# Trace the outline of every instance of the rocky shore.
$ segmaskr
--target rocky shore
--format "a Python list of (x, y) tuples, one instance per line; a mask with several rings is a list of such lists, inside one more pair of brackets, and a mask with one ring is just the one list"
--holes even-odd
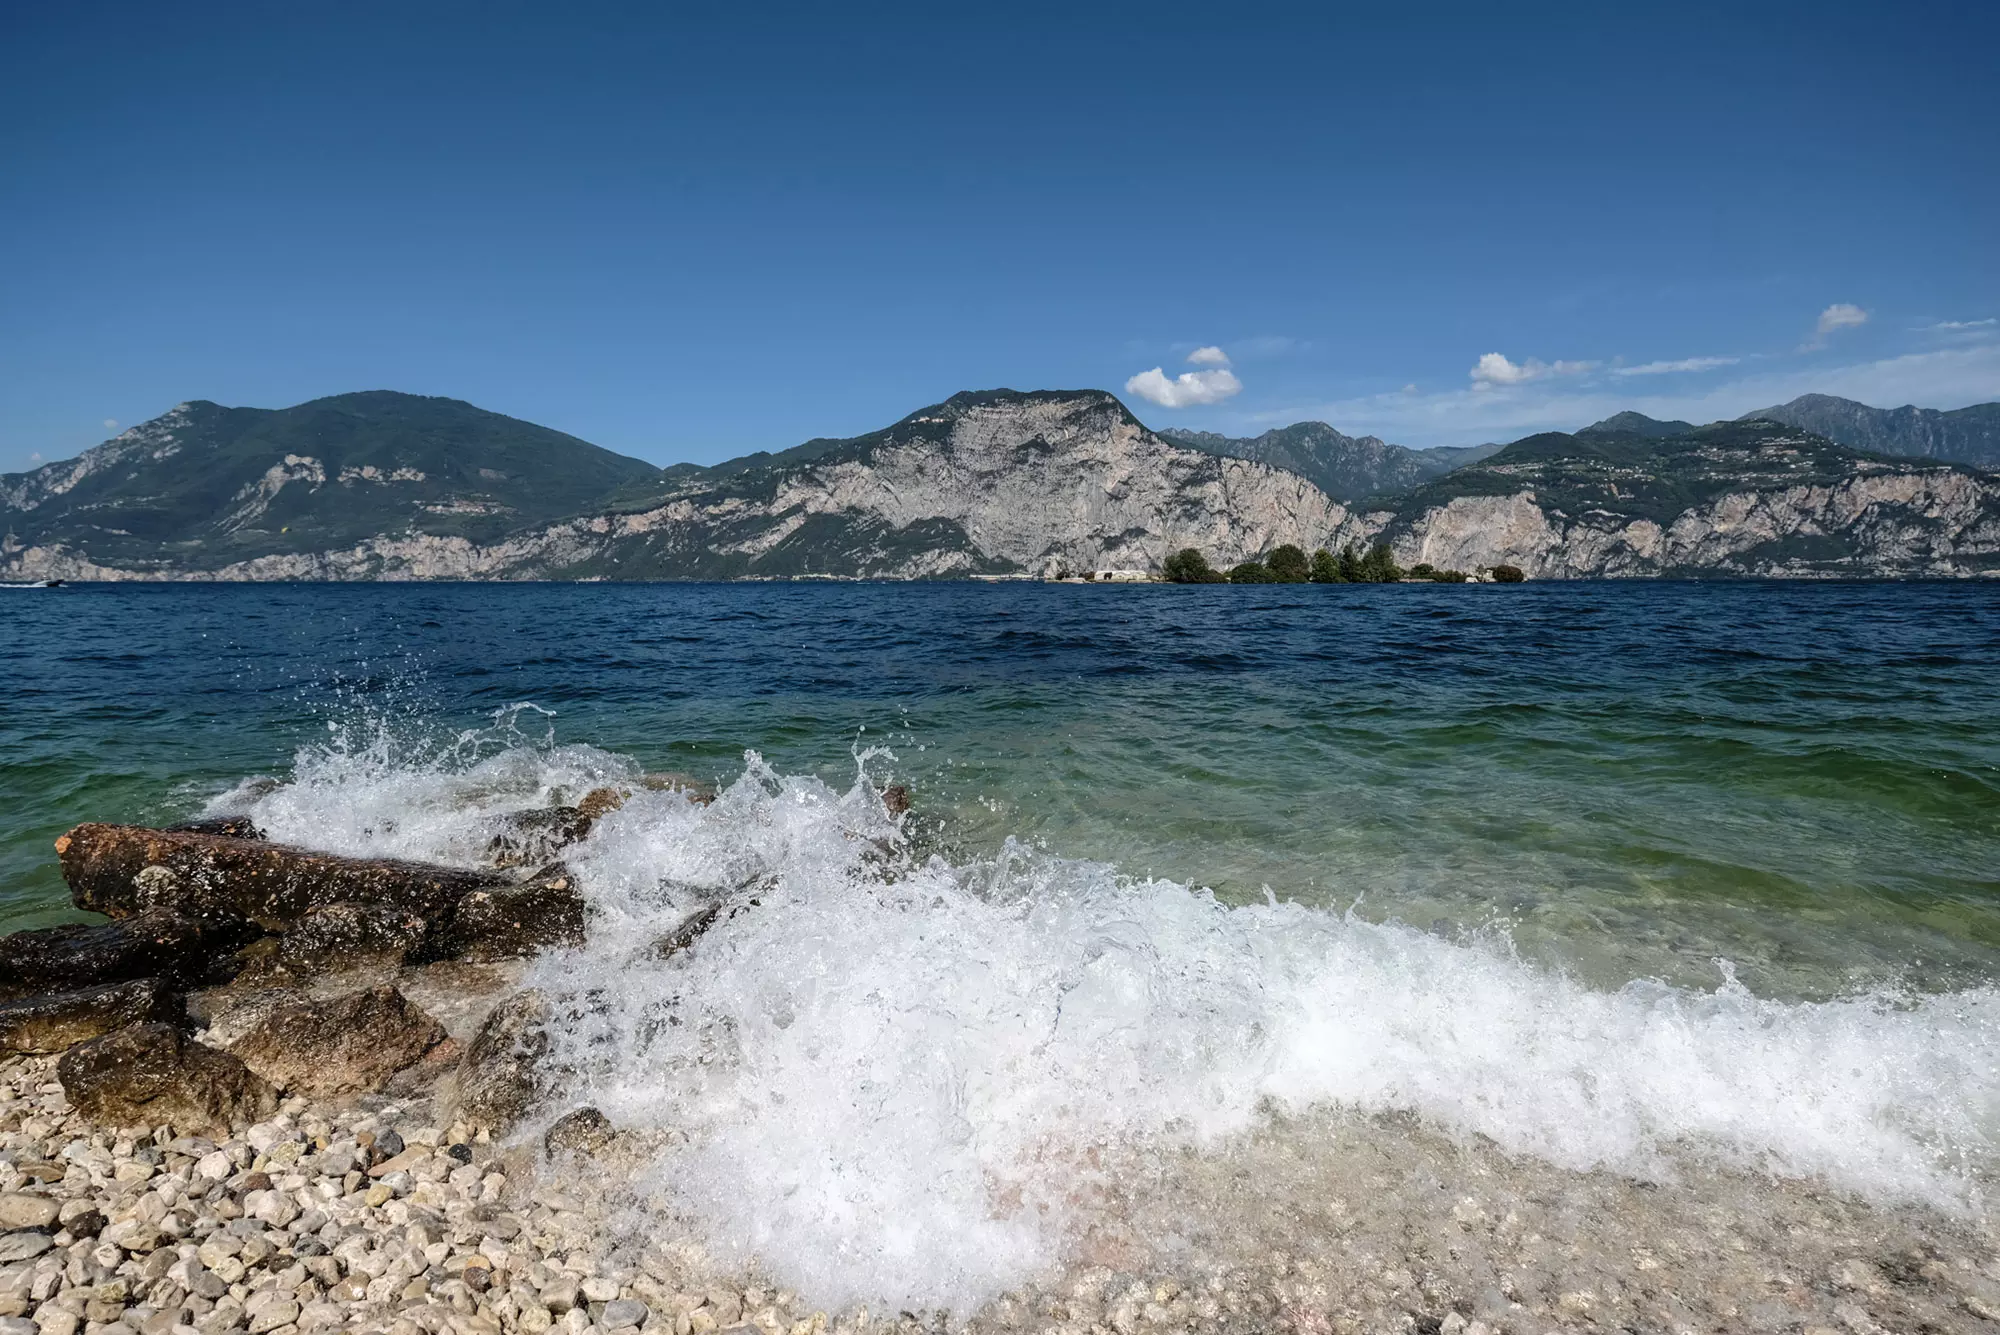
[[(2000, 1325), (2000, 1242), (1979, 1216), (1874, 1207), (1800, 1181), (1694, 1170), (1657, 1182), (1553, 1169), (1401, 1118), (1337, 1114), (1271, 1122), (1224, 1152), (1161, 1158), (1139, 1145), (1072, 1248), (1070, 1269), (966, 1314), (833, 1308), (705, 1252), (699, 1227), (650, 1201), (647, 1184), (680, 1133), (623, 1128), (586, 1106), (548, 1057), (552, 1002), (522, 982), (535, 952), (586, 940), (589, 919), (556, 856), (623, 796), (606, 789), (496, 824), (484, 871), (349, 859), (271, 844), (241, 822), (168, 831), (82, 826), (60, 844), (73, 892), (110, 922), (14, 934), (0, 953), (0, 1335), (293, 1335), (297, 1332), (486, 1333), (1028, 1331), (1073, 1335), (1178, 1331), (1544, 1335), (1552, 1331), (1974, 1332)], [(661, 955), (696, 948), (705, 929), (742, 905), (723, 898), (652, 944)]]

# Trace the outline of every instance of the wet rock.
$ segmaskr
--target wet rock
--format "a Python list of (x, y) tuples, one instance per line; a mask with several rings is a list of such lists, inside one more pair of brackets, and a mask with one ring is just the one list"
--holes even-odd
[(444, 937), (443, 954), (478, 961), (523, 957), (547, 948), (580, 944), (585, 937), (586, 904), (568, 870), (557, 864), (524, 884), (472, 892), (459, 901)]
[(328, 904), (309, 910), (285, 933), (276, 950), (276, 963), (295, 973), (312, 975), (369, 964), (401, 965), (420, 958), (429, 934), (429, 922), (423, 915), (395, 905), (341, 902)]
[(265, 1116), (277, 1106), (276, 1092), (234, 1055), (200, 1044), (165, 1022), (134, 1025), (69, 1049), (57, 1066), (58, 1078), (71, 1105), (87, 1119), (104, 1125), (155, 1127), (164, 1124), (186, 1131), (226, 1127)]
[(900, 784), (891, 784), (882, 790), (881, 797), (885, 808), (891, 816), (901, 815), (911, 810), (911, 800), (907, 786)]
[(716, 794), (715, 785), (681, 772), (656, 772), (643, 775), (640, 784), (650, 791), (669, 791), (680, 792), (696, 803), (706, 805), (714, 800)]
[(595, 815), (584, 811), (580, 806), (556, 806), (511, 813), (499, 819), (500, 831), (493, 836), (486, 850), (491, 866), (502, 867), (541, 865), (551, 860), (563, 849), (587, 836), (595, 821)]
[(265, 839), (265, 834), (247, 816), (226, 816), (200, 819), (166, 827), (168, 833), (194, 833), (255, 840)]
[(688, 914), (671, 930), (655, 942), (653, 952), (659, 959), (666, 959), (689, 948), (720, 916), (722, 905), (717, 903), (704, 906)]
[(41, 995), (0, 1004), (0, 1050), (23, 1053), (56, 1053), (130, 1025), (151, 1022), (180, 1023), (186, 1016), (183, 994), (162, 979), (150, 978)]
[(442, 1025), (408, 1000), (395, 987), (385, 985), (324, 1000), (301, 1000), (276, 1007), (230, 1048), (257, 1076), (290, 1093), (324, 1098), (379, 1091), (395, 1073), (419, 1062), (448, 1037)]
[(22, 996), (150, 977), (168, 978), (187, 988), (225, 981), (232, 970), (231, 954), (258, 933), (256, 928), (239, 917), (225, 916), (202, 918), (157, 909), (103, 924), (72, 924), (12, 933), (0, 941), (0, 996)]
[(388, 904), (441, 919), (469, 892), (512, 885), (511, 879), (495, 872), (466, 870), (388, 859), (350, 858), (256, 840), (101, 824), (78, 825), (55, 842), (63, 872), (77, 906), (120, 918), (167, 907), (195, 917), (237, 916), (272, 930), (282, 930), (315, 908), (340, 902)]
[(616, 1137), (615, 1129), (607, 1117), (595, 1107), (584, 1107), (566, 1114), (550, 1126), (544, 1137), (544, 1149), (552, 1156), (564, 1153), (594, 1154), (608, 1147)]
[(548, 1029), (553, 1011), (545, 993), (529, 988), (496, 1005), (470, 1044), (456, 1074), (455, 1118), (470, 1125), (497, 1131), (512, 1126), (545, 1095), (549, 1076), (541, 1067), (552, 1045)]
[(600, 787), (585, 794), (577, 803), (577, 810), (594, 820), (621, 808), (629, 795), (622, 790), (610, 787)]

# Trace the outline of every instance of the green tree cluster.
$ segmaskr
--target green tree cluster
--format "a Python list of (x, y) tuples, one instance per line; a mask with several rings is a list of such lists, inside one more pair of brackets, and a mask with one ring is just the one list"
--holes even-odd
[(1273, 550), (1264, 562), (1273, 582), (1293, 583), (1308, 582), (1310, 575), (1309, 559), (1300, 547), (1290, 544), (1284, 544)]
[[(1398, 581), (1404, 577), (1387, 543), (1377, 543), (1364, 554), (1349, 542), (1338, 556), (1322, 547), (1308, 557), (1302, 548), (1292, 544), (1279, 545), (1262, 560), (1245, 561), (1223, 573), (1212, 568), (1199, 550), (1190, 547), (1174, 553), (1164, 562), (1163, 577), (1171, 583), (1377, 583)], [(1420, 566), (1413, 574), (1443, 582), (1459, 582), (1467, 578), (1463, 573)]]
[(1402, 572), (1395, 562), (1388, 543), (1377, 543), (1365, 556), (1350, 542), (1337, 557), (1325, 549), (1316, 551), (1310, 565), (1310, 577), (1314, 582), (1344, 583), (1395, 582), (1402, 578)]
[(1525, 573), (1517, 567), (1506, 564), (1492, 566), (1491, 573), (1494, 583), (1519, 583), (1525, 580)]
[(1185, 548), (1169, 556), (1164, 563), (1163, 572), (1166, 581), (1180, 583), (1205, 583), (1226, 582), (1228, 576), (1210, 567), (1202, 553), (1195, 548)]

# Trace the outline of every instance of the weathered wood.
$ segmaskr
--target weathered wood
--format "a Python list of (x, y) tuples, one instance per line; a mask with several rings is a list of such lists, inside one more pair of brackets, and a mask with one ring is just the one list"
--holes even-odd
[(316, 907), (338, 902), (391, 904), (420, 913), (445, 915), (472, 892), (515, 888), (514, 879), (492, 871), (472, 871), (390, 859), (359, 859), (236, 837), (93, 823), (77, 826), (55, 842), (61, 865), (77, 906), (120, 919), (159, 907), (199, 916), (234, 915), (278, 931)]

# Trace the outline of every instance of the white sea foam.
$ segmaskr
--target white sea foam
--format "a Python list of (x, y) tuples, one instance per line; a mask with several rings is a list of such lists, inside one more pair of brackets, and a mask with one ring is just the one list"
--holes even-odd
[[(640, 793), (572, 853), (571, 864), (599, 912), (589, 949), (542, 960), (533, 981), (579, 1002), (557, 1055), (578, 1072), (572, 1094), (624, 1123), (685, 1131), (650, 1185), (724, 1256), (758, 1257), (785, 1282), (820, 1296), (966, 1308), (1057, 1263), (1135, 1153), (1164, 1170), (1173, 1151), (1219, 1152), (1265, 1113), (1328, 1106), (1407, 1113), (1563, 1167), (1663, 1177), (1686, 1154), (1775, 1175), (1816, 1177), (1875, 1200), (1978, 1210), (2000, 1112), (2000, 993), (1987, 990), (1790, 1004), (1754, 997), (1727, 975), (1708, 993), (1640, 981), (1606, 993), (1519, 960), (1497, 934), (1467, 943), (1288, 903), (1228, 907), (1204, 891), (1006, 844), (990, 861), (912, 863), (883, 854), (901, 835), (866, 781), (840, 792), (815, 779), (781, 776), (751, 755), (742, 776), (705, 809), (674, 793)], [(331, 847), (450, 856), (502, 792), (511, 804), (634, 771), (602, 751), (546, 747), (412, 766), (356, 752), (303, 757), (298, 782), (256, 800), (258, 818)], [(691, 950), (659, 962), (650, 946), (691, 909), (719, 895), (732, 907)]]

